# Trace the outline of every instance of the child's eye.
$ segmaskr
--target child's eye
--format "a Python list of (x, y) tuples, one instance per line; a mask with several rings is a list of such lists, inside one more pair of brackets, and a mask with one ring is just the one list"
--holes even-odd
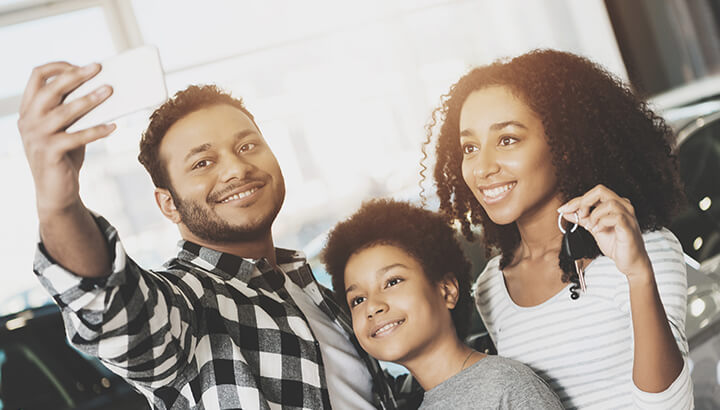
[(350, 304), (351, 308), (356, 306), (363, 302), (366, 299), (363, 297), (356, 297), (351, 299)]
[(386, 283), (386, 287), (389, 287), (394, 286), (398, 284), (404, 280), (400, 278), (390, 278)]

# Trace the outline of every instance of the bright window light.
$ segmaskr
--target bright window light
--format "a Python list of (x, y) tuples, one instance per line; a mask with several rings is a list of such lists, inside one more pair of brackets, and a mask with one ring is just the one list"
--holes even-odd
[(700, 298), (697, 298), (691, 302), (690, 307), (691, 312), (692, 316), (697, 317), (698, 317), (705, 311), (706, 305), (704, 301)]
[(52, 61), (66, 61), (76, 64), (85, 64), (96, 61), (100, 61), (117, 53), (102, 7), (90, 8), (8, 26), (0, 27), (0, 54), (4, 62), (0, 79), (0, 98), (22, 94), (33, 67)]
[(699, 202), (699, 207), (702, 211), (706, 211), (711, 207), (712, 203), (712, 199), (706, 196)]
[(694, 241), (693, 242), (693, 247), (696, 251), (700, 249), (703, 245), (703, 238), (701, 237), (696, 237)]

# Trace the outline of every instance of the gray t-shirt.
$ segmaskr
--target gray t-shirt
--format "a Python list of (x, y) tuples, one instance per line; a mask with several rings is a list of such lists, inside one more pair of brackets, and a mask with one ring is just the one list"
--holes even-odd
[(425, 393), (420, 409), (451, 409), (455, 410), (472, 409), (563, 409), (561, 403), (555, 394), (544, 381), (525, 365), (513, 360), (497, 356), (489, 355)]

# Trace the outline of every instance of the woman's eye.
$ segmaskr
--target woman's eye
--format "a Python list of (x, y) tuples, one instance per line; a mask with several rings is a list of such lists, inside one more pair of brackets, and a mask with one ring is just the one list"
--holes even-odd
[(477, 147), (473, 145), (469, 144), (465, 144), (462, 146), (462, 150), (464, 154), (471, 154), (471, 153), (476, 151), (477, 149)]
[(500, 139), (500, 145), (503, 146), (510, 145), (517, 141), (517, 139), (513, 137), (505, 136)]
[(192, 169), (195, 169), (207, 167), (210, 163), (208, 160), (201, 160), (199, 161), (193, 165)]
[(246, 152), (251, 150), (255, 148), (257, 144), (253, 143), (246, 143), (248, 144), (243, 144), (240, 148), (239, 152)]
[(387, 287), (395, 286), (401, 282), (402, 282), (402, 279), (398, 278), (393, 278), (387, 281)]
[(351, 307), (354, 307), (363, 302), (365, 298), (363, 297), (356, 297), (350, 300), (352, 301), (350, 303)]

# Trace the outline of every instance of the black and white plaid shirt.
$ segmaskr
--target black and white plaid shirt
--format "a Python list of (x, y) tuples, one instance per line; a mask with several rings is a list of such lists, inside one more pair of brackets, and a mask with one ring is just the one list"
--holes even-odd
[[(163, 270), (145, 271), (126, 255), (114, 229), (103, 217), (95, 217), (112, 251), (113, 273), (102, 279), (80, 278), (54, 263), (40, 242), (33, 270), (62, 310), (70, 342), (83, 352), (100, 358), (108, 368), (125, 378), (146, 397), (155, 409), (226, 409), (230, 408), (259, 409), (289, 408), (316, 409), (331, 408), (319, 346), (304, 315), (289, 296), (284, 286), (285, 276), (264, 259), (254, 262), (181, 240), (179, 255), (166, 263)], [(303, 255), (293, 251), (277, 249), (277, 262), (289, 278), (308, 294), (318, 307), (346, 331), (372, 375), (375, 406), (394, 410), (398, 405), (388, 379), (377, 362), (362, 351), (352, 333), (351, 323), (347, 315), (333, 299), (330, 291), (317, 284)]]

